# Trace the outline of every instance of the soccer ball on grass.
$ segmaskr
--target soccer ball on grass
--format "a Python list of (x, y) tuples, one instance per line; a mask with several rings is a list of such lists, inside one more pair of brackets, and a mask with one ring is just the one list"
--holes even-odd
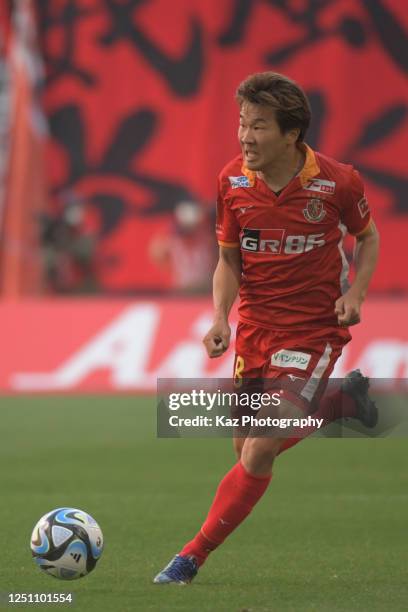
[(31, 551), (36, 563), (44, 572), (60, 579), (71, 580), (83, 577), (93, 570), (103, 551), (103, 534), (97, 522), (87, 513), (78, 509), (66, 507), (56, 509), (43, 516), (34, 527), (30, 542)]

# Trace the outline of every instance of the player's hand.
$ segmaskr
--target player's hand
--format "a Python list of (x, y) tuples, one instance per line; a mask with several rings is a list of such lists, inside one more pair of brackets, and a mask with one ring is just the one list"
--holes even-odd
[(214, 324), (203, 339), (204, 345), (210, 358), (215, 358), (220, 356), (228, 349), (230, 341), (231, 331), (230, 327), (227, 321), (222, 321), (214, 323)]
[(337, 315), (338, 325), (344, 327), (354, 325), (360, 323), (360, 311), (362, 300), (363, 299), (358, 296), (350, 289), (335, 302), (335, 314)]

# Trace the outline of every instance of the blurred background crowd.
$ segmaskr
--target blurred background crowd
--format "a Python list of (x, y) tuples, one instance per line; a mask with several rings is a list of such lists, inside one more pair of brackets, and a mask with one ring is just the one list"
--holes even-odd
[(307, 143), (328, 155), (357, 166), (363, 177), (373, 214), (382, 236), (381, 261), (372, 285), (372, 294), (397, 295), (408, 292), (408, 277), (401, 267), (408, 227), (408, 194), (406, 150), (408, 131), (407, 49), (406, 42), (407, 11), (400, 0), (132, 0), (3, 0), (0, 6), (0, 292), (3, 297), (73, 294), (137, 295), (209, 293), (217, 254), (213, 228), (217, 175), (226, 162), (237, 153), (235, 87), (251, 72), (270, 69), (288, 74), (304, 87), (312, 103), (314, 117)]

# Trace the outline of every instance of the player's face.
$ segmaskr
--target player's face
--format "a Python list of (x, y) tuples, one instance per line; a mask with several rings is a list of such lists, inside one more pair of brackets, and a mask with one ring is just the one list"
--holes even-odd
[(265, 171), (270, 167), (275, 165), (277, 161), (286, 155), (289, 149), (295, 144), (299, 130), (291, 130), (283, 135), (276, 120), (274, 110), (266, 106), (244, 102), (241, 107), (238, 135), (245, 164), (251, 171)]

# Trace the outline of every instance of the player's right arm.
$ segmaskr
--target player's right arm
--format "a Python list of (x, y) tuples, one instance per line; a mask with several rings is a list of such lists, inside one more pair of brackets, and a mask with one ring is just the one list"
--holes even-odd
[(203, 342), (210, 358), (220, 357), (229, 347), (231, 331), (228, 321), (228, 317), (239, 290), (241, 275), (241, 261), (240, 248), (236, 246), (219, 246), (219, 260), (214, 274), (213, 281), (214, 324), (204, 338)]
[(228, 321), (229, 314), (238, 292), (241, 280), (240, 228), (238, 221), (231, 206), (230, 182), (224, 171), (218, 176), (218, 188), (216, 218), (216, 231), (219, 248), (219, 258), (213, 279), (214, 323), (204, 338), (203, 342), (210, 358), (220, 357), (229, 347), (231, 331)]

